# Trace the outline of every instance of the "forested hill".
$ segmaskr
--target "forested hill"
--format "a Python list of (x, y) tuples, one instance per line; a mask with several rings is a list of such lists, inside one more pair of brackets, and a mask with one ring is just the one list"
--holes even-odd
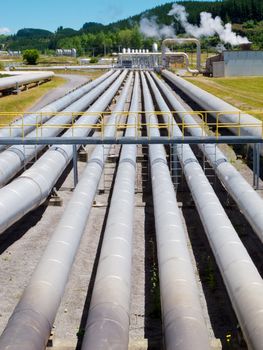
[[(120, 47), (138, 47), (150, 48), (154, 39), (144, 38), (139, 31), (139, 23), (142, 17), (150, 18), (154, 16), (159, 24), (174, 25), (176, 30), (177, 34), (183, 34), (183, 28), (168, 14), (171, 9), (173, 2), (170, 2), (146, 11), (130, 18), (106, 25), (94, 22), (85, 23), (79, 30), (59, 26), (55, 33), (45, 30), (28, 28), (19, 30), (16, 35), (10, 36), (0, 36), (0, 44), (4, 44), (6, 49), (15, 50), (23, 50), (29, 48), (37, 48), (43, 52), (47, 52), (59, 48), (70, 48), (75, 47), (78, 51), (79, 55), (92, 53), (99, 54), (107, 53), (118, 51)], [(189, 22), (193, 24), (199, 24), (200, 12), (204, 11), (211, 12), (213, 16), (219, 15), (225, 23), (231, 22), (235, 31), (239, 34), (246, 36), (254, 43), (254, 47), (258, 49), (263, 49), (263, 0), (220, 0), (216, 1), (180, 1), (176, 2), (184, 6), (189, 14)], [(212, 38), (203, 40), (203, 47), (214, 46), (218, 40), (216, 36)]]
[[(189, 22), (193, 24), (198, 24), (200, 17), (200, 12), (204, 11), (212, 13), (215, 16), (220, 16), (224, 22), (230, 22), (240, 24), (251, 20), (254, 21), (263, 21), (263, 0), (219, 0), (217, 1), (177, 1), (177, 3), (184, 6), (189, 14)], [(111, 29), (118, 28), (126, 28), (139, 21), (141, 17), (145, 16), (148, 17), (157, 16), (160, 23), (166, 24), (170, 24), (172, 20), (168, 14), (174, 2), (169, 2), (165, 4), (146, 11), (136, 16), (111, 24), (106, 27)]]

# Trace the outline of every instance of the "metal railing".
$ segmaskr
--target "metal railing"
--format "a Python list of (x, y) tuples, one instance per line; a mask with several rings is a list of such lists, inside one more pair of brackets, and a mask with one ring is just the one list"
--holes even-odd
[[(136, 128), (136, 138), (139, 137), (140, 130), (144, 128), (149, 128), (148, 138), (151, 139), (151, 129), (157, 128), (166, 130), (166, 135), (169, 139), (174, 137), (174, 127), (176, 123), (182, 129), (182, 139), (187, 135), (187, 129), (196, 128), (201, 128), (203, 137), (212, 130), (216, 138), (220, 138), (222, 129), (238, 129), (237, 135), (241, 137), (243, 128), (255, 128), (260, 130), (260, 137), (263, 138), (263, 110), (249, 111), (259, 118), (257, 123), (242, 123), (242, 116), (247, 112), (225, 111), (171, 111), (171, 113), (160, 111), (154, 111), (150, 113), (159, 119), (158, 125), (145, 121), (145, 111), (140, 111), (133, 113), (137, 122), (133, 125), (128, 125), (126, 121), (128, 116), (133, 114), (127, 111), (114, 113), (116, 117), (114, 124), (116, 127), (116, 138), (119, 129)], [(29, 126), (35, 127), (36, 131), (36, 138), (40, 138), (44, 129), (49, 128), (56, 128), (67, 129), (71, 128), (73, 138), (75, 129), (82, 128), (90, 128), (95, 132), (99, 133), (100, 137), (104, 140), (104, 131), (109, 119), (111, 112), (60, 112), (55, 115), (52, 113), (27, 113), (29, 112), (18, 113), (0, 112), (0, 128), (4, 128), (9, 130), (9, 137), (12, 137), (13, 130), (18, 128), (22, 129), (22, 138), (26, 137), (25, 128)], [(96, 124), (90, 123), (81, 123), (77, 122), (80, 116), (98, 117), (98, 121)], [(66, 124), (56, 124), (55, 119), (62, 115), (71, 116), (71, 121)], [(35, 123), (29, 124), (23, 121), (29, 114), (36, 115)], [(187, 123), (183, 117), (187, 115), (197, 116), (196, 123)], [(234, 123), (221, 121), (227, 114), (236, 116)], [(47, 116), (52, 116), (52, 123), (43, 123)], [(10, 124), (10, 120), (16, 120), (20, 119), (21, 123), (19, 125), (15, 124)], [(209, 114), (217, 115), (215, 120), (209, 121)], [(165, 115), (168, 122), (162, 121)]]

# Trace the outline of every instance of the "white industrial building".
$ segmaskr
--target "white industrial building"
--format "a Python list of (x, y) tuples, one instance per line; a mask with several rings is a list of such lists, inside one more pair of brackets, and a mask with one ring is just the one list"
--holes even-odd
[(71, 48), (73, 49), (57, 49), (56, 51), (56, 55), (59, 56), (64, 56), (75, 57), (77, 56), (77, 52), (75, 48)]
[(214, 77), (220, 77), (243, 76), (263, 76), (263, 51), (226, 51), (221, 54), (217, 56), (212, 57), (207, 60), (206, 70), (208, 74)]

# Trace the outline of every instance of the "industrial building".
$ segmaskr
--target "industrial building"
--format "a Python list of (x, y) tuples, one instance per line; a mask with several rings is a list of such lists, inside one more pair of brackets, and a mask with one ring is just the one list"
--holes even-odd
[[(122, 68), (145, 69), (154, 69), (160, 67), (164, 68), (168, 68), (170, 64), (176, 60), (180, 60), (180, 63), (185, 63), (185, 67), (188, 72), (194, 75), (200, 74), (201, 70), (201, 45), (199, 40), (195, 38), (174, 38), (170, 39), (166, 39), (162, 41), (161, 51), (158, 51), (158, 44), (154, 43), (152, 47), (152, 53), (147, 49), (129, 49), (123, 48), (123, 52), (118, 54), (118, 66)], [(170, 45), (177, 44), (182, 44), (185, 43), (194, 43), (196, 46), (196, 69), (191, 69), (190, 67), (189, 56), (184, 52), (171, 51), (169, 48)]]
[(253, 51), (249, 50), (244, 51), (243, 50), (239, 51), (226, 51), (216, 56), (211, 57), (207, 59), (206, 68), (206, 74), (210, 76), (217, 77), (222, 77), (245, 76), (263, 76), (263, 51)]
[(73, 49), (57, 49), (56, 51), (56, 55), (59, 56), (64, 56), (75, 57), (77, 56), (77, 52), (75, 48), (71, 48)]

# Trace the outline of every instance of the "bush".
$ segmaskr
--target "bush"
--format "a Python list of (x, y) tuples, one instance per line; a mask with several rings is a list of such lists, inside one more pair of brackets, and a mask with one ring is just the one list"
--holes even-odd
[(98, 63), (98, 61), (99, 61), (97, 57), (93, 57), (90, 59), (90, 63)]
[(36, 65), (37, 61), (38, 60), (40, 55), (39, 56), (39, 51), (35, 49), (30, 49), (32, 50), (25, 50), (23, 54), (23, 60), (26, 61), (27, 64), (32, 65)]

